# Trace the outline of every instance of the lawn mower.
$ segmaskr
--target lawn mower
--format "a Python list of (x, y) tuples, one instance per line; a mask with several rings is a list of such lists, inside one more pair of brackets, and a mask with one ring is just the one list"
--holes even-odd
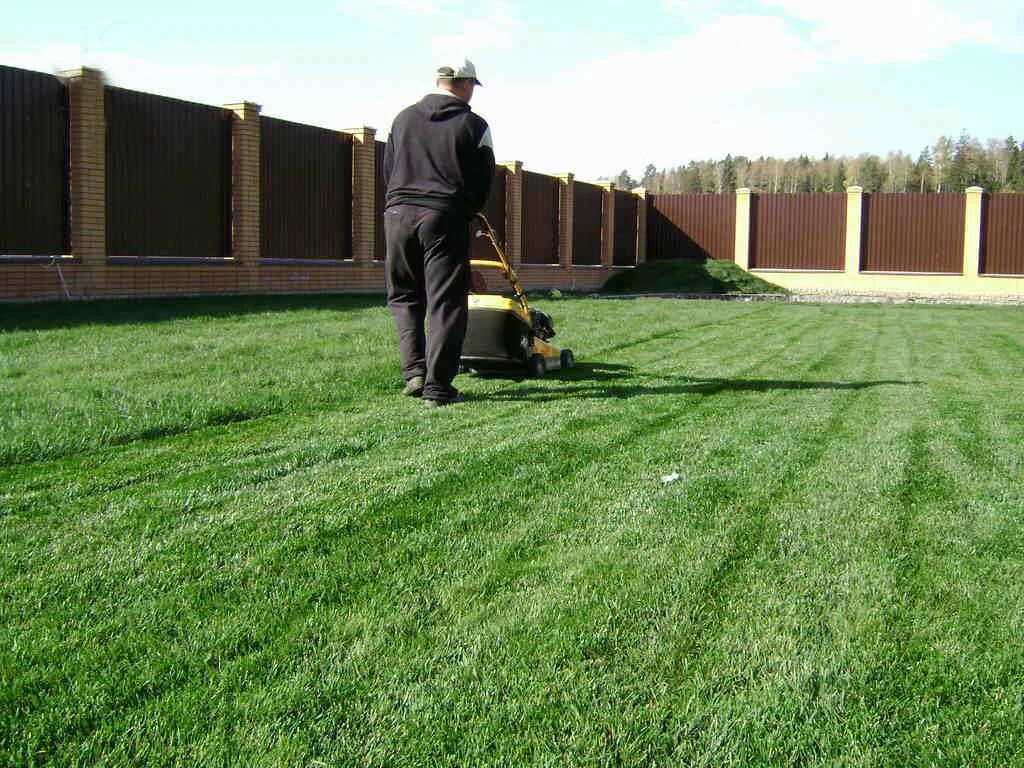
[(548, 371), (573, 368), (575, 360), (571, 349), (559, 349), (547, 342), (556, 335), (550, 316), (530, 307), (516, 276), (486, 216), (481, 213), (476, 216), (483, 228), (476, 235), (489, 239), (497, 255), (497, 260), (470, 260), (471, 268), (487, 268), (500, 270), (511, 285), (513, 294), (512, 298), (487, 292), (486, 284), (478, 273), (473, 275), (473, 287), (469, 297), (468, 327), (461, 358), (462, 367), (472, 372), (524, 372), (533, 377), (543, 377)]

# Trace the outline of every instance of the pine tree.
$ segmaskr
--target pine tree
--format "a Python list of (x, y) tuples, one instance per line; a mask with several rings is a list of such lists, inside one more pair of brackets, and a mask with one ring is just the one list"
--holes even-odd
[(703, 183), (701, 173), (699, 168), (695, 162), (691, 162), (682, 174), (681, 185), (681, 192), (685, 194), (698, 194), (703, 192)]
[(909, 185), (912, 191), (923, 193), (934, 191), (934, 178), (933, 157), (931, 148), (926, 146), (922, 150), (916, 162), (911, 170)]
[(962, 192), (974, 182), (971, 164), (970, 151), (970, 138), (965, 131), (962, 131), (954, 146), (949, 172), (949, 192)]
[(796, 176), (795, 178), (794, 191), (800, 193), (809, 193), (815, 191), (812, 176), (811, 160), (805, 155), (801, 155), (798, 159), (795, 171)]
[(832, 192), (844, 192), (846, 188), (846, 179), (847, 169), (845, 163), (840, 159), (836, 165), (832, 180)]
[(623, 169), (614, 180), (616, 189), (625, 190), (630, 190), (638, 186), (637, 182), (629, 175), (628, 171)]
[(1012, 135), (1007, 138), (1005, 143), (1008, 157), (1007, 162), (1007, 170), (1006, 189), (1016, 192), (1024, 192), (1024, 153), (1022, 153), (1023, 145), (1018, 146), (1015, 139)]
[(721, 176), (721, 185), (720, 192), (730, 193), (735, 192), (737, 187), (736, 178), (736, 171), (734, 161), (730, 153), (726, 157), (722, 163)]
[(648, 164), (645, 169), (640, 185), (646, 189), (653, 192), (655, 187), (656, 180), (658, 173), (656, 166), (652, 164)]
[(886, 170), (877, 156), (872, 154), (862, 157), (859, 169), (859, 181), (865, 192), (869, 193), (878, 191), (882, 189), (887, 175)]
[(937, 193), (951, 191), (949, 187), (950, 177), (950, 165), (952, 160), (953, 146), (952, 140), (946, 136), (940, 136), (934, 146), (933, 154), (935, 189)]

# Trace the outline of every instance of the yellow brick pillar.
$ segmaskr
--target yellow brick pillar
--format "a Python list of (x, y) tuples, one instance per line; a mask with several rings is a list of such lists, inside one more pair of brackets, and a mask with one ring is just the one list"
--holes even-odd
[(847, 188), (847, 205), (844, 273), (848, 275), (856, 275), (860, 273), (863, 235), (863, 187), (854, 185)]
[(104, 83), (102, 73), (97, 70), (83, 67), (61, 73), (69, 85), (69, 120), (70, 222), (72, 255), (80, 261), (83, 278), (79, 290), (85, 295), (103, 295), (106, 291), (107, 251), (106, 212), (106, 128)]
[(382, 226), (376, 202), (377, 189), (376, 154), (376, 128), (363, 127), (343, 131), (353, 137), (352, 180), (352, 255), (355, 262), (365, 264), (373, 262), (376, 254), (377, 228)]
[(637, 235), (636, 264), (639, 265), (646, 263), (646, 238), (647, 216), (647, 193), (645, 188), (639, 188), (633, 191), (638, 196), (637, 207)]
[(574, 176), (571, 172), (558, 177), (560, 181), (559, 198), (559, 267), (568, 268), (572, 266), (572, 259), (574, 224)]
[(737, 265), (746, 271), (750, 269), (751, 210), (751, 189), (743, 187), (736, 190), (735, 236), (734, 260)]
[(963, 269), (964, 278), (978, 278), (980, 271), (982, 228), (983, 223), (982, 218), (984, 188), (977, 186), (972, 186), (966, 190), (965, 201), (965, 231)]
[(522, 213), (523, 191), (523, 170), (521, 161), (511, 161), (498, 164), (507, 169), (506, 184), (506, 255), (513, 269), (518, 269), (522, 263)]
[(615, 182), (606, 182), (600, 185), (604, 187), (602, 213), (602, 231), (601, 264), (606, 269), (612, 267), (614, 260), (615, 214)]
[(260, 105), (248, 101), (223, 105), (233, 112), (232, 125), (232, 147), (231, 256), (241, 265), (248, 268), (258, 267), (261, 254), (260, 126)]

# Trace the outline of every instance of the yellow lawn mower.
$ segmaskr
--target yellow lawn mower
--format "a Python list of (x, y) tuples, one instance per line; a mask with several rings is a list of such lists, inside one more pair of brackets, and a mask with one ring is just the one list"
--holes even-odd
[(543, 377), (548, 371), (573, 368), (575, 360), (571, 349), (560, 349), (547, 342), (556, 335), (550, 316), (530, 307), (516, 276), (487, 218), (481, 213), (476, 215), (483, 228), (477, 236), (489, 238), (497, 256), (496, 260), (470, 260), (471, 268), (498, 269), (512, 285), (513, 298), (486, 292), (486, 284), (474, 274), (473, 289), (469, 296), (468, 326), (461, 359), (462, 368), (476, 372), (524, 372), (535, 378)]

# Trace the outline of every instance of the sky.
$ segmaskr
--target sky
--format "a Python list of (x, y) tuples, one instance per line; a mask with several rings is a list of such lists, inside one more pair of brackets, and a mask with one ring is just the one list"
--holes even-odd
[(982, 141), (1024, 135), (1024, 3), (1019, 0), (740, 0), (549, 0), (456, 2), (452, 0), (182, 1), (158, 4), (109, 0), (22, 3), (0, 0), (0, 64), (51, 73), (84, 66), (101, 69), (110, 84), (211, 105), (248, 100), (262, 105), (262, 114), (337, 129), (373, 126), (383, 141), (395, 113), (433, 89), (436, 66), (467, 57), (475, 63), (480, 81), (471, 106), (490, 123), (498, 161), (521, 160), (529, 170), (593, 180), (626, 171), (639, 179), (649, 163), (661, 169), (729, 155), (793, 157), (905, 151), (914, 157), (944, 134), (956, 138), (963, 130)]

